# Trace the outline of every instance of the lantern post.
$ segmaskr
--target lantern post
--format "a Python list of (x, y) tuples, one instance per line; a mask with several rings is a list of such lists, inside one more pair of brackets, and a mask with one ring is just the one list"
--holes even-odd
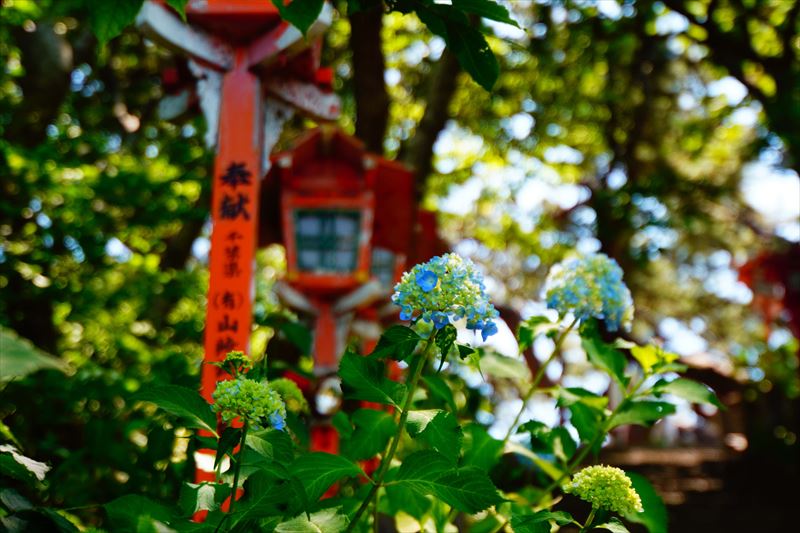
[[(208, 127), (206, 143), (217, 148), (212, 185), (210, 275), (205, 335), (205, 363), (219, 361), (231, 350), (249, 351), (252, 316), (254, 258), (257, 245), (260, 182), (269, 165), (269, 155), (280, 134), (284, 122), (297, 110), (318, 119), (331, 120), (339, 115), (338, 97), (319, 88), (319, 43), (314, 41), (330, 23), (331, 11), (328, 5), (306, 35), (282, 20), (273, 4), (265, 0), (191, 0), (186, 6), (187, 24), (161, 1), (146, 1), (137, 17), (137, 25), (150, 39), (188, 58), (191, 71), (198, 80), (197, 94)], [(203, 364), (200, 393), (208, 400), (222, 374), (216, 366)], [(213, 450), (201, 450), (196, 456), (198, 481), (213, 480)]]

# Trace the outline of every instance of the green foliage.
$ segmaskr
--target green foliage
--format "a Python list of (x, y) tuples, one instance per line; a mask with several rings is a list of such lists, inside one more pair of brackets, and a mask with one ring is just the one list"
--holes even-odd
[(216, 417), (210, 406), (196, 391), (183, 387), (171, 385), (164, 385), (143, 390), (132, 397), (132, 401), (141, 401), (154, 403), (162, 409), (186, 421), (188, 427), (204, 429), (216, 434)]
[(313, 0), (293, 1), (286, 3), (282, 0), (276, 0), (273, 4), (278, 10), (282, 18), (296, 27), (304, 34), (305, 34), (320, 14), (324, 0)]
[(462, 431), (454, 414), (441, 410), (422, 410), (410, 412), (407, 421), (407, 429), (411, 437), (417, 438), (427, 443), (430, 447), (451, 460), (452, 464), (456, 464), (461, 452)]
[(357, 465), (344, 457), (320, 452), (316, 452), (300, 456), (290, 467), (290, 472), (301, 481), (310, 501), (317, 501), (333, 483), (345, 477), (361, 476), (365, 475)]
[(405, 458), (395, 478), (395, 482), (408, 487), (418, 493), (424, 495), (431, 495), (464, 513), (473, 514), (504, 501), (484, 471), (474, 467), (455, 468), (447, 457), (434, 451), (419, 451)]
[(682, 398), (692, 403), (710, 405), (719, 408), (724, 408), (717, 397), (713, 390), (701, 383), (684, 378), (678, 378), (669, 382), (656, 384), (653, 388), (655, 392), (672, 394)]
[(393, 415), (389, 412), (372, 409), (358, 409), (351, 416), (352, 426), (346, 421), (348, 431), (340, 431), (340, 448), (343, 455), (354, 460), (361, 460), (373, 457), (384, 450), (391, 437), (396, 433), (396, 425)]
[(372, 357), (390, 358), (399, 361), (405, 360), (413, 354), (416, 347), (422, 339), (415, 331), (408, 327), (399, 325), (392, 325), (384, 331), (371, 355)]
[(0, 382), (21, 378), (29, 374), (40, 370), (49, 369), (57, 370), (65, 373), (69, 371), (69, 366), (61, 360), (38, 349), (26, 339), (20, 337), (10, 330), (0, 326), (0, 345), (3, 351), (2, 358), (2, 365), (0, 365)]
[(639, 494), (642, 502), (643, 513), (627, 513), (624, 517), (627, 521), (643, 524), (647, 529), (649, 533), (666, 533), (668, 530), (668, 516), (666, 507), (663, 501), (646, 477), (634, 472), (626, 472), (627, 476), (631, 479), (634, 490)]
[(342, 380), (342, 386), (345, 397), (391, 405), (400, 406), (406, 390), (403, 384), (393, 381), (386, 377), (385, 364), (374, 356), (364, 357), (352, 352), (346, 352), (340, 360), (339, 375)]

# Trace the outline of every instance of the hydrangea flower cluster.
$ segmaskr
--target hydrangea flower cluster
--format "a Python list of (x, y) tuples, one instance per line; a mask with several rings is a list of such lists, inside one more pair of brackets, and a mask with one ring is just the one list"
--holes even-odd
[(472, 261), (465, 259), (454, 253), (450, 253), (435, 257), (426, 263), (416, 265), (411, 271), (405, 273), (396, 287), (391, 301), (401, 307), (400, 319), (405, 320), (420, 320), (433, 323), (437, 331), (452, 321), (466, 318), (468, 329), (480, 330), (484, 340), (497, 332), (497, 327), (493, 319), (498, 316), (498, 312), (490, 302), (486, 293), (483, 277)]
[(296, 414), (309, 412), (309, 405), (301, 390), (295, 382), (288, 378), (280, 378), (269, 382), (270, 388), (278, 393), (285, 404), (288, 411)]
[(595, 465), (583, 469), (575, 474), (572, 480), (565, 488), (565, 492), (573, 494), (590, 503), (595, 508), (604, 508), (625, 516), (635, 512), (642, 512), (643, 508), (640, 497), (632, 485), (630, 478), (619, 468), (602, 465)]
[(282, 431), (285, 427), (286, 407), (278, 392), (273, 389), (267, 381), (260, 382), (240, 376), (234, 379), (219, 382), (212, 396), (214, 400), (213, 410), (221, 415), (226, 424), (238, 416), (252, 428), (257, 430), (269, 426)]
[(561, 316), (571, 312), (578, 319), (583, 320), (593, 317), (604, 321), (610, 331), (617, 331), (620, 327), (629, 328), (633, 317), (633, 303), (630, 291), (623, 281), (623, 273), (616, 261), (603, 254), (594, 254), (586, 256), (568, 259), (554, 266), (546, 279), (544, 292), (548, 307), (557, 310)]

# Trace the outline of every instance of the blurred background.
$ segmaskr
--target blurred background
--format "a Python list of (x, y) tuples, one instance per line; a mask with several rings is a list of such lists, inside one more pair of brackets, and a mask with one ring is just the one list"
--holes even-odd
[[(464, 395), (478, 420), (502, 436), (518, 406), (519, 368), (534, 368), (546, 345), (521, 355), (512, 334), (519, 320), (544, 311), (540, 289), (549, 267), (572, 251), (605, 253), (619, 261), (637, 305), (632, 340), (658, 339), (692, 368), (689, 375), (714, 387), (728, 411), (683, 408), (653, 428), (615, 434), (600, 460), (648, 475), (668, 506), (671, 531), (783, 531), (794, 521), (800, 453), (800, 379), (798, 353), (800, 315), (800, 2), (793, 0), (522, 0), (505, 3), (522, 28), (484, 21), (488, 41), (501, 65), (494, 91), (486, 92), (461, 71), (454, 55), (413, 16), (376, 10), (350, 15), (342, 5), (324, 39), (323, 64), (333, 68), (332, 86), (344, 103), (339, 125), (371, 150), (413, 167), (418, 207), (435, 213), (438, 234), (434, 248), (450, 249), (474, 260), (486, 272), (489, 290), (506, 323), (488, 345), (484, 380), (463, 374)], [(147, 40), (133, 27), (101, 47), (88, 26), (90, 16), (81, 2), (2, 0), (0, 19), (0, 316), (5, 350), (21, 337), (57, 359), (19, 369), (1, 361), (0, 432), (28, 455), (53, 466), (45, 485), (27, 495), (40, 503), (69, 509), (88, 525), (101, 519), (96, 505), (130, 492), (171, 499), (193, 467), (186, 453), (185, 432), (160, 415), (134, 408), (125, 398), (146, 384), (198, 385), (207, 286), (208, 214), (213, 153), (202, 142), (206, 126), (195, 100), (168, 120), (158, 113), (161, 102), (180, 94), (191, 76), (184, 60)], [(258, 252), (254, 354), (263, 354), (270, 340), (280, 341), (271, 317), (283, 310), (271, 289), (286, 267), (283, 247), (274, 244)], [(561, 364), (550, 365), (547, 379), (605, 392), (608, 379), (590, 369), (579, 346), (567, 346)], [(530, 415), (549, 424), (561, 422), (559, 409), (541, 398), (531, 404)], [(284, 147), (314, 123), (298, 117), (288, 122), (278, 147)]]

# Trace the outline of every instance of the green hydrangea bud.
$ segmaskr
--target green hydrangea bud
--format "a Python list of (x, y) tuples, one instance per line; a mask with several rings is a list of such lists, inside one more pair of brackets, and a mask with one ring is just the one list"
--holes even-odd
[(270, 387), (280, 395), (286, 406), (287, 410), (296, 414), (309, 412), (309, 406), (307, 401), (302, 392), (296, 383), (290, 379), (286, 378), (280, 378), (270, 382)]
[(259, 429), (269, 426), (279, 429), (283, 429), (286, 415), (286, 407), (278, 392), (272, 389), (267, 381), (259, 382), (240, 376), (235, 379), (219, 382), (212, 396), (215, 402), (213, 406), (214, 411), (220, 413), (226, 423), (238, 417), (254, 429)]
[(572, 494), (590, 503), (595, 508), (604, 508), (622, 515), (643, 511), (640, 497), (633, 487), (630, 478), (619, 468), (602, 465), (595, 465), (583, 469), (575, 474), (571, 482), (564, 487), (565, 492)]

